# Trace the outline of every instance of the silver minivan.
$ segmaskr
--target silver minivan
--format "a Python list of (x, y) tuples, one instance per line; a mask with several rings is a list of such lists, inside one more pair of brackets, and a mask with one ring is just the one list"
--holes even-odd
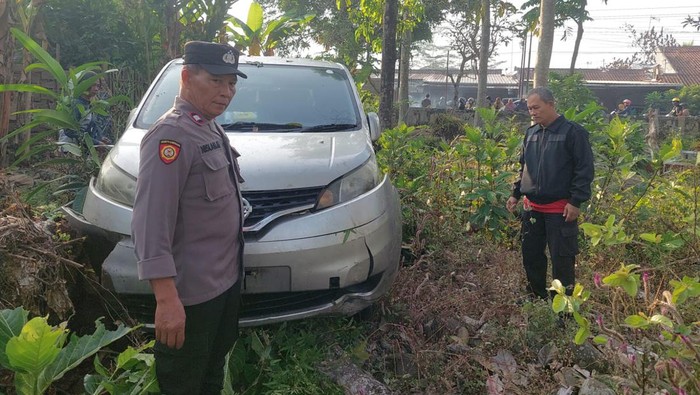
[[(243, 178), (242, 192), (248, 212), (244, 225), (245, 241), (242, 325), (259, 325), (319, 315), (351, 315), (367, 307), (388, 291), (398, 271), (401, 245), (401, 212), (398, 194), (388, 178), (378, 168), (372, 143), (381, 134), (376, 113), (364, 113), (353, 79), (344, 66), (331, 62), (265, 57), (241, 57), (239, 68), (250, 77), (238, 80), (237, 93), (228, 109), (217, 120), (224, 127), (232, 144), (241, 154), (239, 162)], [(98, 177), (92, 179), (83, 203), (64, 208), (71, 222), (87, 233), (99, 233), (117, 244), (101, 265), (102, 284), (117, 295), (133, 317), (148, 323), (152, 320), (155, 301), (148, 282), (138, 280), (135, 254), (130, 232), (133, 202), (139, 163), (139, 144), (149, 127), (171, 107), (177, 94), (182, 60), (178, 58), (165, 66), (128, 119), (126, 130), (104, 161)]]

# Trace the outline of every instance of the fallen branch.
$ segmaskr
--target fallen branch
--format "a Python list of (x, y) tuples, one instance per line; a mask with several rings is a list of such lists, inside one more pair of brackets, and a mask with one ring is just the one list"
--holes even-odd
[(21, 225), (17, 223), (13, 223), (15, 224), (11, 224), (4, 226), (0, 227), (0, 234), (2, 234), (7, 231), (10, 230), (17, 228)]
[(27, 246), (22, 246), (22, 248), (41, 254), (59, 261), (70, 266), (81, 269), (85, 267), (81, 264), (76, 262), (62, 257), (50, 252), (42, 250)]

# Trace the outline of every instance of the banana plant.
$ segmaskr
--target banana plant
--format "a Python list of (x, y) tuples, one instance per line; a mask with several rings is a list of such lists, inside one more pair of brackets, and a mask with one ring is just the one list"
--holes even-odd
[[(80, 130), (81, 119), (76, 119), (75, 113), (79, 113), (82, 119), (88, 115), (84, 108), (75, 100), (98, 80), (117, 69), (101, 71), (105, 62), (90, 62), (66, 71), (59, 62), (30, 37), (19, 29), (11, 28), (11, 33), (37, 61), (26, 67), (25, 71), (43, 70), (49, 73), (56, 82), (56, 90), (49, 89), (37, 84), (0, 84), (0, 92), (27, 92), (48, 96), (56, 105), (52, 108), (39, 108), (19, 111), (15, 114), (31, 114), (31, 120), (0, 139), (0, 144), (24, 132), (40, 127), (40, 131), (34, 133), (16, 149), (17, 159), (11, 164), (14, 166), (26, 160), (57, 149), (57, 145), (51, 137), (56, 136), (61, 129)], [(101, 165), (98, 154), (95, 149), (91, 138), (85, 138), (84, 144), (80, 146), (67, 144), (66, 149), (74, 155), (41, 162), (40, 165), (48, 165), (65, 164), (78, 169), (75, 174), (68, 174), (50, 182), (61, 182), (58, 190), (76, 190), (82, 188), (90, 177)], [(105, 114), (108, 107), (122, 102), (130, 103), (130, 99), (123, 95), (116, 95), (104, 100), (96, 100), (91, 105), (90, 112)], [(96, 72), (95, 76), (88, 78), (81, 78), (88, 71)], [(46, 187), (50, 183), (42, 183), (38, 188)]]
[(135, 329), (122, 326), (113, 331), (106, 330), (100, 319), (96, 321), (96, 329), (93, 334), (83, 336), (69, 335), (65, 322), (55, 326), (49, 325), (47, 317), (36, 317), (28, 320), (28, 312), (20, 307), (13, 310), (0, 310), (0, 365), (14, 372), (14, 383), (16, 392), (20, 395), (37, 395), (44, 394), (51, 384), (79, 365), (83, 361), (113, 342), (123, 337)]
[(245, 22), (238, 18), (232, 17), (227, 20), (232, 26), (227, 26), (227, 31), (232, 37), (238, 47), (246, 51), (248, 55), (255, 56), (274, 56), (274, 50), (283, 39), (300, 30), (310, 21), (316, 16), (309, 14), (299, 17), (295, 17), (284, 15), (276, 19), (265, 22), (262, 7), (258, 2), (252, 2), (249, 8), (247, 18)]

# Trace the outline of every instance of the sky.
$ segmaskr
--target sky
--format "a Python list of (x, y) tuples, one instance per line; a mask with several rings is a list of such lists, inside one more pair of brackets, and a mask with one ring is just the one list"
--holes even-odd
[[(638, 32), (647, 30), (653, 26), (658, 30), (663, 27), (665, 33), (671, 33), (680, 44), (689, 43), (700, 46), (700, 32), (690, 27), (682, 27), (682, 21), (689, 15), (697, 18), (700, 13), (700, 0), (674, 0), (667, 2), (660, 0), (608, 0), (607, 5), (601, 0), (588, 0), (588, 10), (593, 20), (584, 23), (584, 33), (577, 60), (577, 68), (599, 68), (610, 62), (615, 58), (627, 58), (635, 52), (630, 35), (623, 27), (625, 23), (633, 25)], [(560, 41), (564, 28), (556, 29), (554, 45), (550, 68), (568, 68), (572, 57), (575, 35), (575, 24), (570, 23), (566, 26), (574, 29), (571, 36), (565, 41)], [(499, 48), (495, 62), (497, 67), (510, 72), (520, 65), (522, 49), (520, 42), (513, 42), (509, 46)], [(251, 0), (239, 0), (231, 10), (232, 14), (245, 21)], [(534, 36), (531, 55), (531, 67), (534, 67), (537, 50), (537, 37)], [(414, 59), (414, 68), (428, 63), (428, 59)], [(438, 46), (442, 46), (446, 43), (437, 35), (433, 42)], [(525, 0), (511, 0), (518, 8)], [(314, 56), (313, 49), (310, 54)]]
[[(657, 32), (662, 26), (665, 33), (671, 33), (680, 44), (689, 43), (700, 46), (700, 32), (693, 28), (682, 26), (682, 21), (689, 15), (696, 17), (700, 14), (700, 0), (674, 0), (667, 2), (656, 0), (608, 0), (607, 5), (601, 0), (588, 0), (588, 11), (593, 20), (584, 23), (584, 32), (576, 65), (580, 68), (599, 68), (610, 62), (615, 58), (626, 58), (632, 56), (635, 51), (629, 34), (624, 28), (625, 23), (633, 25), (638, 32), (645, 31), (655, 25)], [(569, 67), (573, 51), (575, 38), (575, 23), (568, 24), (573, 30), (574, 34), (565, 41), (560, 41), (564, 28), (556, 29), (554, 45), (550, 68)], [(520, 42), (499, 50), (499, 60), (504, 62), (500, 67), (511, 70), (520, 65), (521, 53)], [(534, 67), (537, 49), (537, 36), (533, 40), (531, 67)], [(524, 1), (512, 1), (519, 5)]]

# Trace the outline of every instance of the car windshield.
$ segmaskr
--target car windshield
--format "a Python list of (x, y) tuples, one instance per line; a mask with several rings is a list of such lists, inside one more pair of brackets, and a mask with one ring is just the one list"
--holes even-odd
[[(330, 132), (357, 129), (360, 125), (360, 116), (353, 99), (352, 83), (343, 69), (328, 67), (312, 67), (308, 66), (265, 64), (257, 62), (249, 64), (241, 63), (239, 68), (248, 75), (248, 79), (239, 78), (237, 85), (237, 92), (227, 110), (216, 119), (227, 131), (248, 132)], [(147, 98), (137, 120), (137, 127), (147, 129), (164, 113), (171, 107), (177, 94), (181, 67), (181, 62), (173, 62), (165, 72)]]

